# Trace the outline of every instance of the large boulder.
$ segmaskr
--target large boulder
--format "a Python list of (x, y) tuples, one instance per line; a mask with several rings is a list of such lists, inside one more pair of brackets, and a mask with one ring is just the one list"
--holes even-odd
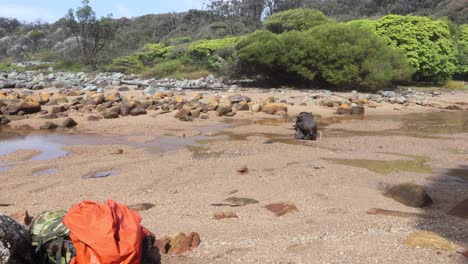
[(5, 215), (0, 215), (0, 263), (5, 264), (25, 264), (32, 263), (32, 252), (31, 239), (27, 230), (20, 224), (9, 217)]
[(433, 202), (431, 198), (424, 187), (422, 186), (410, 183), (399, 184), (391, 187), (386, 191), (386, 196), (393, 198), (396, 201), (411, 207), (424, 207), (432, 204)]
[(288, 109), (286, 104), (278, 103), (269, 103), (265, 105), (264, 105), (262, 109), (263, 112), (272, 115), (276, 115), (282, 113), (287, 113)]
[(36, 113), (41, 111), (41, 104), (36, 102), (23, 102), (9, 106), (8, 111), (11, 114), (16, 114), (19, 112), (23, 112), (29, 114), (31, 114)]

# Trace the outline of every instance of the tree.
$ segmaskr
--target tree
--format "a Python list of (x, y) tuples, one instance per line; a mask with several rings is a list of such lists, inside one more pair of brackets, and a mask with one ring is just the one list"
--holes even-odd
[(388, 15), (375, 22), (375, 32), (385, 39), (389, 45), (395, 49), (405, 53), (409, 64), (414, 67), (417, 71), (413, 77), (414, 81), (427, 81), (437, 83), (443, 83), (450, 79), (456, 70), (457, 60), (457, 48), (448, 24), (446, 20), (435, 20), (428, 17), (415, 16), (411, 15), (404, 16), (396, 15)]
[(98, 20), (95, 13), (89, 4), (90, 0), (82, 0), (82, 6), (77, 9), (75, 13), (71, 8), (65, 18), (65, 22), (68, 29), (71, 31), (80, 50), (82, 60), (86, 65), (96, 66), (97, 60), (97, 56), (109, 43), (115, 37), (115, 33), (118, 25), (112, 20), (111, 15), (109, 15)]
[(312, 9), (306, 8), (299, 8), (285, 11), (273, 14), (266, 20), (264, 24), (267, 29), (275, 33), (281, 33), (284, 31), (289, 31), (293, 30), (304, 31), (323, 24), (332, 22), (333, 21), (326, 16), (320, 11)]

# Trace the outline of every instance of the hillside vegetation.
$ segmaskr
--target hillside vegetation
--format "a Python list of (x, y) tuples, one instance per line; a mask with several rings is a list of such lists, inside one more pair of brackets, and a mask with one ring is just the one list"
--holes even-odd
[[(42, 22), (22, 23), (14, 19), (0, 18), (0, 70), (7, 71), (16, 69), (12, 61), (35, 60), (50, 62), (44, 66), (37, 66), (33, 69), (44, 69), (54, 65), (54, 69), (77, 71), (96, 68), (101, 70), (140, 74), (146, 77), (196, 78), (212, 73), (229, 78), (254, 78), (289, 84), (317, 83), (343, 89), (367, 88), (371, 89), (406, 81), (444, 83), (451, 79), (465, 80), (467, 75), (468, 47), (467, 2), (458, 0), (445, 1), (397, 0), (390, 1), (340, 0), (271, 0), (209, 1), (206, 10), (191, 10), (185, 13), (152, 15), (130, 18), (96, 17), (89, 2), (85, 0), (75, 13), (72, 9), (63, 19), (51, 24)], [(84, 21), (80, 15), (83, 11), (90, 15)], [(85, 26), (88, 30), (80, 31)]]

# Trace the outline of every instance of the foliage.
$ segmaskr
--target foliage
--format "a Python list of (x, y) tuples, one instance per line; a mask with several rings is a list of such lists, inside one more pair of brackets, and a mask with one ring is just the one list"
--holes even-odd
[(142, 61), (140, 60), (139, 59), (137, 55), (131, 55), (129, 56), (121, 57), (113, 59), (112, 63), (108, 68), (109, 71), (114, 72), (133, 73), (137, 73), (141, 72), (144, 68), (145, 67)]
[(436, 83), (442, 83), (450, 79), (456, 68), (456, 60), (457, 50), (454, 44), (447, 21), (441, 20), (434, 20), (430, 18), (410, 15), (406, 16), (392, 15), (388, 15), (376, 21), (376, 33), (383, 37), (389, 45), (398, 50), (405, 52), (409, 64), (414, 67), (417, 71), (414, 76), (415, 81), (430, 81)]
[(465, 25), (460, 26), (459, 31), (456, 37), (456, 42), (458, 49), (458, 53), (457, 60), (458, 58), (458, 63), (454, 78), (455, 78), (466, 81), (468, 76), (468, 24), (463, 24)]
[(238, 55), (242, 65), (250, 65), (250, 74), (262, 73), (277, 79), (286, 76), (297, 76), (304, 80), (325, 82), (334, 86), (344, 88), (366, 88), (372, 90), (383, 88), (393, 81), (402, 80), (408, 77), (411, 73), (403, 55), (395, 51), (386, 45), (385, 41), (380, 38), (367, 29), (357, 26), (341, 24), (325, 24), (304, 32), (292, 31), (276, 35), (268, 31), (259, 31), (242, 38), (237, 45)]
[(0, 72), (11, 72), (19, 69), (18, 68), (18, 67), (14, 65), (11, 61), (7, 60), (3, 60), (5, 61), (0, 61)]
[(278, 38), (278, 36), (269, 31), (257, 31), (240, 39), (236, 47), (238, 54), (239, 59), (247, 64), (251, 64), (253, 66), (257, 66), (259, 72), (266, 70), (272, 70), (279, 65), (279, 60), (282, 54), (286, 49), (283, 42)]
[(293, 30), (304, 31), (323, 24), (328, 23), (332, 21), (320, 11), (312, 9), (306, 8), (302, 8), (298, 9), (294, 9), (277, 13), (269, 17), (264, 23), (267, 29), (275, 33), (281, 33), (285, 31), (289, 31)]
[(88, 69), (86, 65), (77, 62), (71, 61), (61, 61), (53, 65), (53, 69), (56, 71), (71, 72), (77, 73), (78, 72), (84, 72)]
[(466, 86), (464, 81), (456, 81), (450, 80), (450, 82), (449, 80), (445, 86), (445, 88), (452, 90), (459, 90), (468, 89)]
[(81, 51), (82, 61), (86, 64), (95, 66), (97, 54), (104, 49), (115, 36), (116, 25), (110, 17), (104, 17), (98, 20), (95, 13), (89, 4), (89, 0), (82, 0), (82, 6), (77, 9), (75, 13), (72, 9), (69, 10), (65, 21), (67, 27), (73, 35)]

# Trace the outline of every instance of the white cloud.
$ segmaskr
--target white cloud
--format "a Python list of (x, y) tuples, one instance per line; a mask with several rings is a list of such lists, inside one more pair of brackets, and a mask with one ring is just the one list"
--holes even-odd
[(59, 17), (48, 10), (40, 7), (30, 6), (24, 5), (8, 4), (6, 5), (2, 4), (0, 10), (0, 17), (4, 17), (15, 18), (20, 20), (33, 21), (37, 19), (46, 20), (44, 21), (52, 22), (58, 19)]

